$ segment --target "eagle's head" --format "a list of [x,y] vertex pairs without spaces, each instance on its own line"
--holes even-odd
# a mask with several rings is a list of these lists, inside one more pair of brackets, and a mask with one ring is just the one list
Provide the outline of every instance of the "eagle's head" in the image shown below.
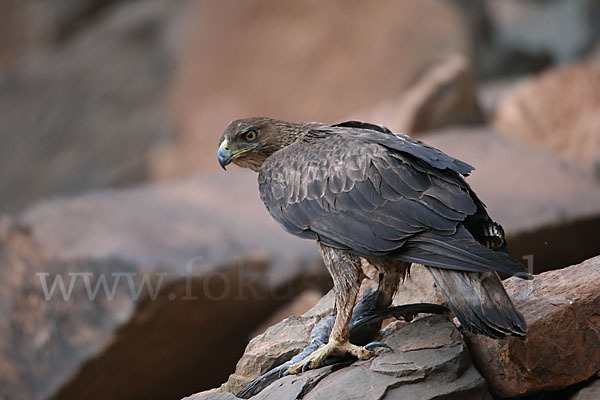
[[219,142],[218,159],[220,165],[224,168],[231,162],[243,167],[258,171],[266,158],[275,152],[291,144],[307,131],[307,127],[315,125],[303,123],[292,123],[264,117],[255,117],[231,121],[226,128]]

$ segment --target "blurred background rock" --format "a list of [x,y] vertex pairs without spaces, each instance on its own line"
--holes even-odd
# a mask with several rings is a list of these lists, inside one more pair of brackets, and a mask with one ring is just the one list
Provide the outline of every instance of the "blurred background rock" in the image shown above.
[[[367,120],[420,137],[477,167],[470,181],[509,235],[509,249],[514,258],[533,257],[535,273],[577,264],[600,253],[600,4],[598,0],[380,0],[285,1],[273,0],[0,0],[0,212],[6,214],[0,225],[0,306],[7,316],[0,321],[0,399],[143,398],[175,398],[220,385],[234,369],[249,338],[285,316],[306,312],[331,285],[312,244],[286,235],[270,219],[258,199],[255,176],[235,168],[223,175],[214,156],[221,132],[230,120],[259,114],[289,120],[337,121],[354,118]],[[121,287],[113,301],[87,301],[83,287],[73,299],[45,301],[38,273],[64,274],[82,271],[93,275],[131,273],[155,279],[167,273],[166,285],[156,299],[134,299]],[[191,285],[202,293],[216,285],[215,276],[251,292],[251,299],[232,292],[215,302],[206,296],[182,302]],[[197,275],[188,281],[190,260],[200,260]],[[408,281],[405,297],[414,298]],[[558,389],[536,386],[533,391]]]

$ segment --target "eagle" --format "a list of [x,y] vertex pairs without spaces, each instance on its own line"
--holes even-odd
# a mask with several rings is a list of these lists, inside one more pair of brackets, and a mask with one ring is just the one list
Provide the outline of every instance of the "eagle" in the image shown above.
[[335,296],[336,318],[327,342],[300,361],[288,366],[288,372],[294,374],[308,368],[315,368],[330,355],[350,354],[360,359],[372,358],[374,350],[350,343],[349,324],[364,274],[362,264],[364,260],[378,270],[380,294],[377,306],[383,309],[391,305],[395,291],[408,274],[412,263],[424,265],[465,331],[497,338],[507,335],[524,336],[527,330],[526,322],[506,293],[498,273],[530,279],[530,275],[522,264],[508,257],[503,228],[490,218],[483,203],[464,179],[475,169],[468,164],[452,157],[433,147],[403,134],[394,133],[384,126],[355,121],[332,124],[313,122],[290,122],[263,117],[255,117],[231,121],[219,141],[218,160],[224,170],[230,162],[257,172],[260,197],[271,216],[288,232],[302,238],[315,240],[326,267],[332,278]]

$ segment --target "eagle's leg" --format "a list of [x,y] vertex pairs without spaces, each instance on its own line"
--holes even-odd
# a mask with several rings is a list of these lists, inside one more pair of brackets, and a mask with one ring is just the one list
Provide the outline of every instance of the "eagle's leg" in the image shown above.
[[400,281],[403,281],[408,274],[410,269],[411,263],[392,260],[373,258],[366,260],[376,268],[379,273],[379,289],[382,292],[379,298],[377,309],[383,309],[389,307],[393,300],[394,295],[398,288]]
[[288,369],[289,374],[296,374],[307,368],[315,368],[330,355],[350,353],[360,359],[366,359],[372,356],[374,352],[363,347],[354,345],[349,342],[349,323],[361,283],[364,277],[359,257],[342,250],[336,249],[318,242],[318,246],[326,266],[333,279],[336,298],[336,319],[327,344],[324,344],[300,362],[291,365]]

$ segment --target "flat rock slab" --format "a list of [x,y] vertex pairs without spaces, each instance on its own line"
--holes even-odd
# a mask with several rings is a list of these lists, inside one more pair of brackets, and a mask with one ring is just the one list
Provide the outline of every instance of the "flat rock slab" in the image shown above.
[[507,291],[518,309],[522,312],[528,324],[528,335],[526,339],[510,338],[502,340],[494,340],[478,335],[469,337],[470,347],[475,363],[488,382],[495,393],[501,397],[512,397],[542,391],[554,390],[587,380],[600,370],[600,255],[575,266],[536,275],[532,282],[513,278],[504,281]]
[[168,269],[178,273],[190,272],[185,268],[194,267],[193,272],[200,272],[215,265],[232,263],[241,257],[265,260],[272,264],[269,279],[279,280],[302,270],[304,264],[319,258],[315,242],[299,239],[283,231],[271,218],[259,199],[257,177],[254,172],[237,169],[175,182],[147,185],[125,190],[113,190],[93,192],[73,198],[60,198],[38,203],[20,215],[19,222],[30,227],[36,240],[44,250],[61,259],[93,258],[98,259],[116,258],[130,261],[149,269],[160,270]]
[[[432,316],[419,319],[404,327],[392,330],[383,341],[393,348],[395,352],[381,351],[371,360],[358,361],[350,365],[344,364],[331,366],[280,379],[269,386],[252,399],[355,399],[359,398],[382,399],[414,398],[425,399],[453,398],[470,399],[491,399],[484,380],[473,366],[466,346],[453,324],[444,317]],[[188,400],[223,399],[236,398],[224,393],[206,392],[186,398]]]

